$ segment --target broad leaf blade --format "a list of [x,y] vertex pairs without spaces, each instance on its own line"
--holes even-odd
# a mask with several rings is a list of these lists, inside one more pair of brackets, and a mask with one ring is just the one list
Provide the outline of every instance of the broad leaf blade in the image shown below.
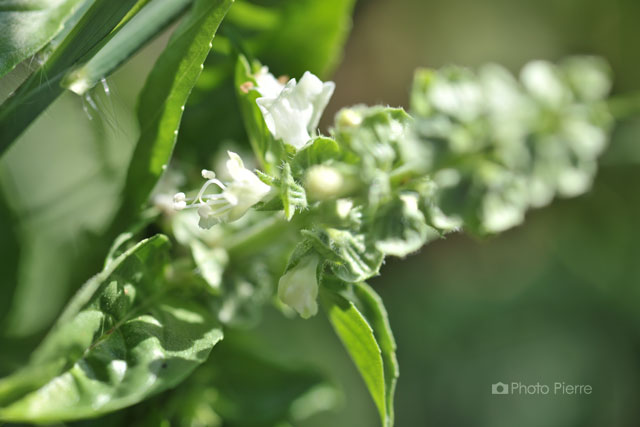
[[[10,421],[51,422],[91,417],[126,407],[139,402],[148,396],[176,385],[205,360],[214,344],[221,339],[222,334],[209,314],[195,305],[177,301],[172,297],[149,309],[148,313],[134,317],[121,325],[96,345],[89,348],[86,354],[68,370],[51,379],[47,384],[0,411],[0,418]],[[99,327],[102,320],[94,313],[86,313],[87,317],[81,326]]]
[[390,426],[388,418],[384,363],[381,353],[381,349],[376,340],[373,330],[365,318],[355,305],[338,294],[324,288],[320,292],[321,302],[336,333],[344,345],[359,371],[378,409],[383,426]]
[[121,213],[126,217],[136,213],[142,204],[144,204],[167,165],[172,154],[182,116],[182,111],[191,91],[201,72],[202,65],[209,52],[212,40],[221,22],[234,0],[196,1],[187,20],[177,29],[148,78],[139,99],[138,116],[141,128],[141,134],[130,165],[125,188],[125,204]]
[[293,179],[289,163],[283,163],[280,181],[281,190],[281,197],[285,214],[285,218],[290,222],[296,211],[301,212],[307,208],[307,199],[305,189]]
[[206,359],[213,345],[221,339],[222,335],[217,323],[208,312],[196,304],[183,301],[179,295],[170,295],[162,279],[162,272],[166,262],[167,237],[156,236],[139,243],[109,263],[104,271],[95,276],[78,292],[61,317],[57,325],[33,355],[30,364],[17,373],[0,381],[0,420],[30,422],[52,422],[90,417],[116,410],[136,403],[155,393],[176,385]]
[[66,0],[62,1],[50,0],[35,1],[31,0],[0,0],[0,60],[0,78],[22,61],[35,54],[49,42],[62,30],[64,23],[84,0]]

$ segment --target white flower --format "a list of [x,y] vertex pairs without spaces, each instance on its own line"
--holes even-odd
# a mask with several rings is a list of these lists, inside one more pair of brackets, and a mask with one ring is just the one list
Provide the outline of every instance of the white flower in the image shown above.
[[276,139],[281,139],[287,144],[299,149],[311,139],[311,135],[317,126],[322,113],[326,106],[336,86],[333,82],[322,82],[318,77],[306,71],[298,83],[294,78],[283,85],[264,69],[255,76],[257,83],[256,89],[263,96],[256,100],[269,130]]
[[289,306],[298,312],[302,318],[308,318],[316,314],[318,310],[318,306],[316,301],[318,293],[317,268],[319,260],[315,254],[304,258],[294,267],[280,278],[278,286],[278,296],[282,302]]
[[279,79],[278,79],[272,74],[268,72],[268,67],[264,66],[254,76],[256,83],[256,90],[264,97],[273,98],[277,97],[285,86],[285,84]]
[[[242,160],[236,153],[228,151],[229,159],[226,163],[227,171],[232,180],[225,185],[217,179],[214,172],[207,170],[202,170],[202,176],[207,180],[194,200],[189,203],[184,193],[177,193],[174,197],[174,209],[179,210],[187,208],[196,208],[200,218],[199,225],[203,228],[209,228],[220,222],[232,222],[243,216],[249,208],[262,200],[270,190],[270,186],[264,183],[252,172],[244,167]],[[205,192],[212,184],[220,188],[221,192],[212,194]]]

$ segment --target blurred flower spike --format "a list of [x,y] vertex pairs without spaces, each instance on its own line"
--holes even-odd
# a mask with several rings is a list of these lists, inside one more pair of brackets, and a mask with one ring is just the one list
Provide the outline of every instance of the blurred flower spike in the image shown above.
[[[262,200],[272,188],[263,182],[251,171],[245,168],[242,160],[236,153],[228,151],[229,158],[226,162],[227,171],[232,180],[226,184],[217,179],[214,171],[203,170],[202,175],[206,180],[195,199],[187,199],[185,194],[181,192],[174,195],[174,209],[179,210],[187,208],[196,208],[200,217],[199,226],[207,229],[220,222],[232,222],[243,216],[249,208]],[[222,191],[215,193],[207,193],[208,188],[213,185]]]

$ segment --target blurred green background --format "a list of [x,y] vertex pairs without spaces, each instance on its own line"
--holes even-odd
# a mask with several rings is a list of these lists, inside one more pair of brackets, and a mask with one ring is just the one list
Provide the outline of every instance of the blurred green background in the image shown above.
[[[428,426],[640,426],[640,251],[638,247],[640,208],[640,118],[619,122],[592,192],[577,199],[556,201],[551,207],[529,213],[525,224],[498,237],[479,242],[459,234],[433,243],[406,260],[391,259],[371,284],[383,296],[397,340],[401,373],[396,398],[397,427]],[[116,198],[137,133],[133,111],[138,92],[163,40],[155,42],[109,79],[112,96],[96,93],[91,101],[68,94],[59,99],[0,161],[1,219],[0,276],[21,282],[21,287],[0,286],[0,324],[5,346],[0,353],[0,376],[14,369],[48,326],[73,289],[68,285],[91,275],[101,254],[91,254],[117,203]],[[497,61],[516,72],[529,59],[559,59],[567,54],[602,54],[614,66],[616,94],[640,91],[640,57],[636,48],[640,39],[640,1],[629,0],[360,0],[356,6],[353,29],[342,61],[333,77],[338,87],[325,117],[325,126],[339,107],[359,103],[407,106],[413,70],[419,66],[437,67],[452,63],[471,66]],[[266,309],[263,322],[255,331],[239,332],[245,340],[265,349],[262,353],[293,366],[316,366],[344,390],[339,407],[298,424],[309,427],[334,426],[371,427],[380,422],[362,381],[326,321],[320,315],[309,321],[283,319],[274,309]],[[491,396],[492,382],[592,384],[593,394],[585,396]],[[204,145],[220,137],[215,128],[197,136]]]

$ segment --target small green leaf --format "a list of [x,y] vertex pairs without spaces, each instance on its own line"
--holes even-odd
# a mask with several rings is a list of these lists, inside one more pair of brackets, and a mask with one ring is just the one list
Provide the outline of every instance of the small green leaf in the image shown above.
[[420,249],[427,241],[429,237],[435,238],[439,237],[438,232],[427,225],[424,215],[419,208],[419,196],[415,193],[404,192],[390,202],[380,207],[376,213],[376,217],[373,224],[374,239],[376,248],[384,254],[403,257]]
[[135,214],[146,201],[169,161],[174,147],[185,103],[201,71],[203,63],[209,52],[212,40],[223,18],[234,0],[197,0],[190,14],[173,35],[164,51],[160,56],[147,80],[139,98],[138,117],[141,129],[141,135],[139,139],[130,164],[125,187],[125,200],[120,216],[126,218]]
[[327,162],[338,160],[342,153],[340,146],[334,139],[325,137],[315,137],[310,143],[306,145],[296,153],[291,163],[294,173],[298,174],[302,173],[310,167],[314,165],[318,165]]
[[62,30],[65,22],[85,0],[66,0],[62,1],[50,0],[0,0],[0,60],[0,77],[12,70],[17,64],[39,51],[58,33]]
[[348,230],[319,227],[311,231],[303,229],[302,234],[306,236],[319,253],[324,256],[335,275],[342,280],[348,283],[361,282],[377,274],[384,258],[382,253],[367,243],[364,234],[355,234]]
[[334,329],[359,371],[378,409],[383,427],[390,427],[390,416],[386,406],[388,401],[385,380],[384,363],[380,347],[377,342],[373,331],[370,325],[354,304],[338,294],[323,287],[320,294],[320,300]]
[[137,244],[109,263],[104,270],[86,283],[69,304],[52,331],[33,354],[29,364],[20,371],[0,381],[0,420],[16,422],[30,422],[47,423],[91,417],[132,405],[151,395],[176,385],[206,359],[213,345],[221,339],[222,335],[217,323],[206,310],[194,303],[183,300],[180,295],[170,294],[161,276],[166,261],[167,237],[156,236]]
[[305,189],[295,181],[292,175],[290,166],[288,163],[284,163],[282,169],[279,185],[280,185],[280,192],[286,218],[289,222],[291,220],[296,210],[301,211],[307,207],[307,201]]

